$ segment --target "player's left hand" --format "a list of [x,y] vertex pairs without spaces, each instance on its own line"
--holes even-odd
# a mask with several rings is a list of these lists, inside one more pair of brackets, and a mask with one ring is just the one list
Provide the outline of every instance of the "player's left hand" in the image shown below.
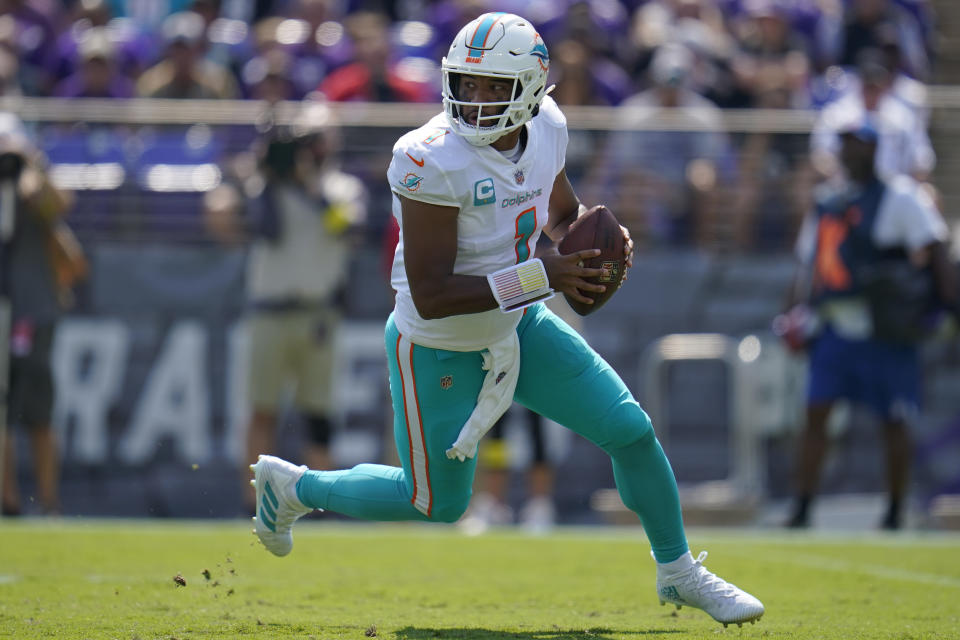
[[551,286],[554,290],[569,296],[576,301],[586,304],[593,304],[593,299],[583,295],[583,292],[601,293],[607,288],[598,282],[590,282],[588,278],[599,278],[605,274],[601,268],[589,268],[584,266],[584,262],[601,254],[601,249],[586,249],[562,255],[553,247],[540,255]]

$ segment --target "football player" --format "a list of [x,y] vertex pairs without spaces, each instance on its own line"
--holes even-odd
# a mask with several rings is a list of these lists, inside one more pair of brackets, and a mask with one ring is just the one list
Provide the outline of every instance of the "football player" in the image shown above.
[[[563,169],[568,136],[564,114],[547,94],[548,49],[534,28],[523,18],[508,13],[486,13],[460,30],[442,63],[444,112],[396,142],[388,174],[400,236],[391,275],[397,301],[385,329],[397,448],[402,468],[364,464],[342,471],[314,471],[265,455],[253,466],[258,507],[254,528],[268,551],[283,556],[292,549],[291,524],[312,509],[326,509],[363,519],[455,522],[464,514],[471,496],[478,441],[514,400],[592,441],[610,455],[621,499],[640,517],[657,563],[657,588],[660,601],[701,608],[723,624],[756,621],[765,611],[759,600],[710,573],[688,549],[675,479],[649,419],[616,372],[573,330],[541,302],[556,290],[586,304],[604,285],[589,282],[604,271],[579,265],[601,252],[592,248],[560,256],[555,247],[535,259],[532,251],[543,232],[556,244],[585,208],[578,199]],[[624,228],[626,265],[632,265],[632,242]]]

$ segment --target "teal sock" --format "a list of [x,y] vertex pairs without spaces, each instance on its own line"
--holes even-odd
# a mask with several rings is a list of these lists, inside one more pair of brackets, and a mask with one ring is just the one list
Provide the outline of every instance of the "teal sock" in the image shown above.
[[427,520],[426,516],[417,510],[411,502],[411,497],[406,486],[404,470],[402,468],[371,464],[360,464],[351,469],[336,471],[306,471],[296,485],[297,496],[307,507],[322,509],[361,519],[385,521]]
[[625,505],[639,516],[657,562],[669,562],[675,560],[689,550],[684,529],[678,491],[674,474],[667,458],[654,433],[651,429],[648,434],[636,442],[619,449],[609,450],[613,463],[614,476],[619,493]]

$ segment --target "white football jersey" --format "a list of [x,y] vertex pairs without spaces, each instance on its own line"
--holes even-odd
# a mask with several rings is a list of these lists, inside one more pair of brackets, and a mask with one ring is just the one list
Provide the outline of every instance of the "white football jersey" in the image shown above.
[[402,229],[393,264],[391,279],[396,295],[394,318],[399,330],[414,343],[434,348],[461,351],[480,350],[505,337],[518,326],[523,311],[503,313],[500,309],[428,320],[419,315],[413,302],[405,270],[402,219],[399,196],[432,204],[458,208],[458,249],[453,273],[482,276],[531,258],[542,229],[548,218],[547,206],[555,178],[564,166],[568,137],[565,118],[554,101],[548,95],[542,102],[539,114],[526,124],[528,132],[526,148],[517,162],[512,162],[491,146],[478,147],[470,144],[451,130],[443,114],[437,115],[425,125],[401,137],[394,147],[392,160],[387,174],[393,196],[393,214]]

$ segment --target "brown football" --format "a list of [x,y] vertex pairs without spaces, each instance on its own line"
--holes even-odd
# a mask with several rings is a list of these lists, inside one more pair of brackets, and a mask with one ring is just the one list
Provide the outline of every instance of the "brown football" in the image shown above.
[[586,249],[601,249],[601,254],[584,262],[584,266],[590,268],[606,268],[610,275],[608,279],[594,278],[589,280],[603,284],[607,289],[603,292],[580,292],[594,300],[592,305],[579,302],[565,295],[568,303],[579,315],[587,315],[597,310],[615,293],[621,282],[625,270],[624,237],[619,223],[610,210],[603,205],[597,205],[591,208],[572,225],[557,247],[560,254],[567,254]]

